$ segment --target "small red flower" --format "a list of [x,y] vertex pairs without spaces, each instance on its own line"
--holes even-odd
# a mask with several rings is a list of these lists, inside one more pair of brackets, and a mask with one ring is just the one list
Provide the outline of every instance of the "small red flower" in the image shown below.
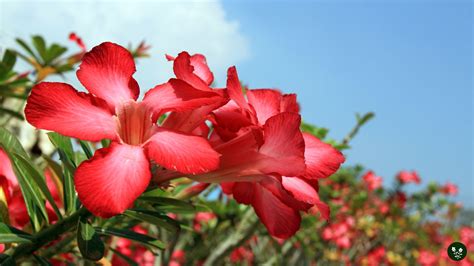
[[224,106],[213,112],[214,131],[211,137],[212,146],[222,155],[219,168],[215,171],[191,177],[199,182],[220,182],[225,193],[230,194],[240,203],[252,205],[257,214],[272,236],[283,239],[290,237],[299,229],[301,219],[300,210],[312,213],[320,212],[325,220],[329,218],[329,207],[319,199],[317,179],[327,177],[336,171],[344,160],[342,154],[331,146],[308,134],[302,134],[300,130],[300,117],[295,95],[282,95],[279,91],[270,89],[248,90],[245,98],[235,67],[228,69],[227,92],[232,100]]
[[74,42],[79,46],[82,51],[86,51],[87,50],[85,45],[81,38],[73,32],[71,32],[69,36],[69,40]]
[[193,227],[196,232],[200,232],[201,231],[201,227],[204,223],[205,224],[214,219],[216,219],[216,215],[214,213],[210,212],[197,212],[195,215],[193,222]]
[[458,192],[458,187],[455,185],[449,182],[440,188],[441,193],[448,195],[453,195],[453,196],[457,194]]
[[89,141],[112,140],[110,147],[97,150],[92,158],[82,163],[75,172],[75,184],[80,200],[94,215],[108,217],[121,213],[131,205],[134,201],[147,187],[151,179],[150,160],[166,168],[190,174],[202,173],[215,169],[219,162],[219,155],[204,138],[161,127],[156,122],[159,116],[169,111],[189,110],[214,101],[217,94],[211,91],[201,91],[180,80],[171,79],[166,83],[157,86],[146,93],[142,102],[136,102],[139,95],[139,86],[132,76],[135,71],[135,64],[131,55],[125,48],[113,43],[103,43],[84,55],[77,76],[89,93],[78,92],[69,84],[53,82],[44,82],[34,86],[28,99],[25,111],[26,119],[37,128],[51,130],[67,136]]
[[403,184],[410,183],[414,183],[418,184],[422,181],[416,171],[408,172],[410,171],[401,171],[397,176],[398,181]]
[[370,191],[376,190],[377,189],[381,187],[383,182],[382,177],[378,176],[377,177],[373,171],[370,171],[366,173],[362,178]]

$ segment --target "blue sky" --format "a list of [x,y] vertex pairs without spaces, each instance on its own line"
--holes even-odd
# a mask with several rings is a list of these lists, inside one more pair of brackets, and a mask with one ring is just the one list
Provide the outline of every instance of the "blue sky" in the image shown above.
[[[65,43],[69,32],[76,31],[90,48],[104,41],[113,41],[124,45],[144,39],[153,45],[151,58],[140,61],[136,77],[144,90],[171,78],[171,66],[163,57],[164,53],[175,54],[183,50],[205,54],[215,74],[218,85],[224,85],[226,68],[235,64],[242,79],[253,88],[271,87],[298,94],[304,119],[317,125],[331,128],[330,136],[340,140],[354,125],[354,112],[374,111],[377,117],[363,128],[352,144],[352,149],[347,152],[347,165],[361,163],[385,178],[387,185],[391,183],[395,174],[402,169],[417,170],[424,181],[451,182],[458,184],[461,191],[458,199],[466,205],[474,206],[472,100],[472,38],[473,10],[471,1],[431,1],[427,0],[397,1],[317,1],[212,1],[184,2],[131,0],[109,1],[52,1],[0,0],[0,48],[13,45],[15,37],[26,37],[39,32],[49,40]],[[73,74],[69,75],[66,81],[78,85]],[[34,8],[34,13],[24,12]]]
[[474,186],[473,180],[472,81],[472,7],[470,3],[436,3],[430,2],[402,3],[379,4],[375,3],[322,3],[306,2],[302,3],[278,2],[253,4],[248,3],[225,2],[224,6],[230,18],[238,20],[241,24],[241,31],[249,40],[251,51],[250,58],[237,66],[241,77],[253,87],[278,87],[286,92],[297,92],[305,120],[331,129],[330,136],[340,139],[349,131],[354,122],[354,112],[374,111],[377,117],[364,128],[352,143],[352,149],[347,152],[348,164],[361,163],[385,178],[387,184],[391,183],[396,172],[403,169],[416,169],[425,183],[432,180],[443,183],[449,181],[459,185],[461,192],[458,199],[472,207]]

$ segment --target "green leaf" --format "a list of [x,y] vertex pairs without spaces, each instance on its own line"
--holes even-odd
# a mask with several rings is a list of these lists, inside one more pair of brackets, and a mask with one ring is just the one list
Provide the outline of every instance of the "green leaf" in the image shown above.
[[45,60],[45,64],[49,64],[59,57],[68,50],[66,49],[68,48],[59,45],[57,44],[52,44],[51,46],[46,53],[44,60]]
[[33,256],[39,264],[39,265],[46,266],[52,265],[48,260],[35,254],[33,254]]
[[15,136],[3,127],[0,127],[0,144],[4,149],[5,151],[9,152],[13,152],[21,155],[27,158],[28,158],[28,156],[21,144]]
[[359,125],[360,126],[362,126],[369,121],[375,117],[375,114],[373,112],[369,112],[365,114],[362,117],[358,114],[356,114],[356,118]]
[[64,202],[66,213],[72,213],[77,209],[76,202],[77,199],[75,190],[73,178],[73,174],[75,170],[75,167],[67,157],[64,152],[60,149],[59,151],[60,159],[63,163],[63,176],[62,174],[63,180],[62,179],[64,195],[63,193]]
[[2,66],[5,67],[6,71],[11,71],[16,62],[16,53],[13,51],[9,49],[7,49],[4,54],[3,57],[2,62]]
[[164,212],[183,213],[193,213],[196,211],[195,206],[188,202],[171,198],[161,197],[156,197],[144,196],[139,198],[139,200],[147,201],[148,202],[154,204],[155,208],[160,211]]
[[31,243],[31,236],[24,232],[9,226],[3,223],[0,223],[0,243]]
[[105,148],[109,146],[110,144],[110,140],[106,139],[102,139],[104,140],[101,140],[101,144],[103,148]]
[[105,249],[104,244],[95,230],[92,226],[87,220],[86,218],[82,217],[80,218],[77,233],[77,240],[79,249],[83,257],[90,260],[97,261],[101,259],[104,255],[104,251]]
[[7,114],[12,116],[18,119],[23,120],[24,120],[23,115],[20,113],[16,111],[4,108],[5,107],[0,107],[0,113]]
[[31,176],[31,169],[25,168],[25,164],[18,157],[12,156],[12,163],[14,167],[15,174],[18,180],[22,193],[28,213],[32,222],[33,227],[35,230],[39,230],[41,226],[41,218],[37,215],[37,211],[39,211],[45,221],[49,223],[47,212],[45,206],[43,195],[38,189],[36,184],[33,180]]
[[7,98],[16,98],[26,100],[28,96],[24,94],[19,94],[12,92],[10,92],[6,90],[2,90],[2,88],[0,88],[0,96]]
[[28,44],[21,39],[17,38],[16,41],[25,51],[37,61],[39,61],[39,58],[37,56],[29,46]]
[[300,127],[303,132],[306,132],[311,134],[315,136],[320,139],[324,139],[329,131],[327,128],[319,127],[312,125],[303,121]]
[[37,35],[36,35],[32,37],[33,44],[44,62],[46,61],[46,45],[44,40],[41,36]]
[[93,153],[90,147],[89,143],[81,140],[79,140],[79,142],[83,150],[87,157],[87,159],[90,159],[93,155]]
[[103,235],[116,236],[129,239],[143,244],[148,246],[160,249],[164,249],[166,246],[164,243],[157,239],[143,234],[137,233],[133,231],[123,229],[111,228],[95,228],[98,233]]
[[149,223],[163,228],[173,233],[179,232],[180,228],[179,223],[178,223],[172,219],[166,216],[156,212],[143,210],[125,210],[124,215],[134,219]]
[[71,140],[70,138],[54,132],[47,133],[47,134],[50,140],[55,147],[64,151],[68,158],[72,160],[74,157],[74,152]]
[[17,165],[22,169],[21,171],[25,174],[24,177],[35,182],[37,186],[42,193],[45,198],[46,198],[53,208],[57,216],[62,220],[62,216],[48,188],[44,177],[37,170],[27,159],[22,156],[18,154],[13,154],[13,160],[15,160]]
[[113,248],[110,248],[111,251],[116,255],[127,262],[129,264],[127,265],[133,266],[137,266],[140,264],[138,264],[131,258],[123,254],[119,251]]
[[53,144],[58,150],[59,156],[61,161],[63,165],[63,172],[62,177],[64,202],[66,213],[71,213],[75,211],[77,206],[77,199],[75,190],[74,186],[73,175],[75,171],[76,167],[74,157],[75,159],[75,155],[72,144],[71,139],[54,132],[49,132],[48,136]]

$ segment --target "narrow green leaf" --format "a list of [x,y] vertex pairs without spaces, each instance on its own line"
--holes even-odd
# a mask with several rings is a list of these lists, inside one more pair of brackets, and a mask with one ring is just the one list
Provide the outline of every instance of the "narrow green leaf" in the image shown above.
[[43,266],[47,266],[52,265],[49,261],[44,258],[39,256],[35,254],[33,254],[33,256],[39,264],[39,265]]
[[26,158],[28,158],[28,156],[21,144],[15,136],[3,127],[0,127],[0,144],[4,149],[5,151],[9,152],[13,152],[21,155],[25,157]]
[[75,168],[62,150],[59,150],[60,159],[63,163],[63,176],[62,174],[63,180],[62,179],[64,195],[63,193],[64,202],[66,213],[70,213],[74,212],[77,208],[76,203],[76,198],[77,200],[74,184],[73,178],[73,174],[75,170]]
[[54,132],[47,133],[47,134],[50,140],[55,147],[64,151],[68,158],[72,160],[74,157],[74,152],[72,144],[71,139],[67,137]]
[[35,230],[39,230],[41,225],[40,218],[37,214],[37,211],[39,211],[45,221],[49,223],[47,212],[45,206],[43,195],[38,189],[36,184],[33,180],[29,171],[18,157],[13,156],[11,159],[14,167],[15,174],[18,180],[29,216],[32,221],[32,224]]
[[87,220],[86,218],[82,217],[79,221],[77,233],[77,240],[79,249],[83,257],[90,260],[97,261],[101,259],[104,255],[104,251],[105,249],[104,244],[95,230],[92,226]]
[[358,114],[356,114],[356,118],[358,122],[359,126],[361,126],[363,125],[369,121],[376,116],[375,115],[373,112],[369,112],[365,114],[362,117]]
[[10,256],[2,254],[0,254],[0,262],[2,266],[15,266],[17,265],[14,259]]
[[67,51],[67,48],[59,45],[57,44],[52,44],[47,51],[44,60],[45,60],[45,64],[47,64],[47,65],[51,63],[58,58],[64,53]]
[[116,255],[127,262],[129,264],[127,265],[133,266],[137,266],[140,264],[138,264],[131,258],[123,254],[119,251],[113,248],[110,248],[111,251]]
[[95,228],[98,233],[103,235],[116,236],[126,238],[135,241],[139,242],[148,246],[153,247],[160,249],[164,249],[166,246],[164,243],[157,239],[143,234],[137,233],[133,231],[123,229],[111,228]]
[[79,140],[81,146],[88,159],[90,159],[93,155],[93,153],[90,147],[89,143],[81,140]]
[[192,213],[196,210],[194,206],[190,203],[185,201],[169,198],[163,197],[153,197],[145,196],[138,199],[143,200],[153,204],[157,210],[164,212],[185,213]]
[[22,170],[25,174],[25,178],[29,179],[34,181],[39,189],[42,193],[45,198],[46,198],[53,208],[57,216],[62,220],[62,216],[48,188],[44,177],[27,159],[20,155],[14,153],[12,159],[17,160],[17,164],[22,168]]
[[12,98],[25,99],[23,100],[27,99],[27,95],[23,94],[19,94],[12,92],[6,91],[8,90],[2,90],[0,87],[0,96],[7,98]]
[[29,46],[26,42],[21,39],[17,38],[16,41],[25,51],[37,61],[39,61],[39,58],[37,56]]
[[109,146],[110,144],[110,140],[106,139],[102,139],[104,140],[101,140],[101,144],[103,148],[105,148]]
[[33,44],[36,49],[43,60],[44,63],[46,60],[46,44],[44,40],[41,36],[37,35],[36,35],[32,37]]
[[9,49],[7,49],[3,55],[2,64],[6,69],[8,71],[12,70],[16,62],[16,53],[13,51]]
[[16,111],[12,110],[2,107],[0,107],[0,113],[7,114],[21,120],[24,120],[23,115],[20,113]]
[[175,233],[180,230],[180,228],[179,223],[178,223],[172,219],[166,216],[156,212],[143,210],[126,210],[123,214],[133,219],[139,220],[145,222],[156,225],[165,229],[173,233]]
[[3,223],[0,223],[0,243],[30,243],[31,241],[31,236],[24,232],[9,226]]

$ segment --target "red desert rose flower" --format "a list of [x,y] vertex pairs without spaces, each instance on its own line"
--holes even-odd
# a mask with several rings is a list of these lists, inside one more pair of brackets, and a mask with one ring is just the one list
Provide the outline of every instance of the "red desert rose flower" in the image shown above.
[[193,227],[196,232],[200,232],[202,224],[205,224],[212,220],[216,218],[216,216],[214,213],[210,212],[197,212],[195,215],[193,222]]
[[97,150],[92,158],[84,162],[77,168],[74,179],[79,198],[86,208],[97,216],[108,217],[121,213],[131,205],[134,201],[147,187],[151,178],[150,159],[166,168],[189,174],[203,173],[217,168],[219,161],[219,155],[204,138],[159,126],[156,122],[159,117],[166,112],[187,110],[214,102],[218,96],[215,92],[198,90],[182,80],[171,79],[166,83],[157,86],[147,92],[142,102],[136,102],[139,95],[139,86],[132,76],[135,71],[135,63],[128,50],[114,43],[106,42],[95,47],[83,57],[77,76],[89,93],[79,92],[68,84],[55,82],[43,82],[33,87],[25,109],[26,119],[37,128],[51,130],[67,136],[89,141],[99,141],[106,138],[112,141],[111,146]]
[[397,176],[398,181],[403,184],[410,183],[414,183],[418,184],[422,181],[416,171],[408,172],[410,171],[401,171]]
[[458,192],[458,187],[455,185],[449,182],[442,186],[440,190],[443,194],[449,195],[453,195],[453,196],[457,194]]
[[370,191],[376,190],[382,186],[382,181],[383,183],[382,177],[378,176],[377,177],[373,171],[368,171],[363,177],[363,179],[369,190]]
[[235,67],[231,67],[228,72],[227,89],[231,101],[224,106],[213,112],[214,130],[210,138],[214,149],[222,155],[218,170],[203,174],[190,176],[198,182],[220,182],[225,193],[230,194],[240,203],[252,205],[272,236],[283,239],[290,237],[299,229],[301,218],[299,211],[313,212],[320,212],[326,220],[329,215],[329,207],[318,198],[317,179],[327,177],[336,171],[344,160],[342,154],[329,145],[309,134],[302,134],[299,128],[301,121],[295,95],[282,95],[279,91],[270,89],[248,90],[245,97]]

